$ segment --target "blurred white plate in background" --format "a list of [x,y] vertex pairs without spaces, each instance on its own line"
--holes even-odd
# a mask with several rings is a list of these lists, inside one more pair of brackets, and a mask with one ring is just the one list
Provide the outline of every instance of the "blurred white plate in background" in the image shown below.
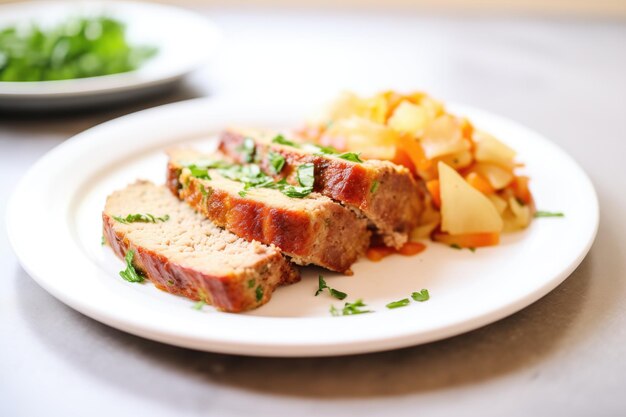
[[148,45],[158,48],[156,55],[141,65],[137,70],[119,74],[68,80],[32,82],[0,82],[0,109],[14,110],[31,109],[55,109],[104,104],[167,90],[189,73],[208,62],[216,49],[219,39],[218,29],[211,21],[195,13],[174,7],[149,3],[106,1],[49,1],[14,3],[0,5],[0,29],[17,24],[27,24],[32,22],[45,25],[52,25],[72,17],[106,15],[126,23],[128,40],[131,45]]

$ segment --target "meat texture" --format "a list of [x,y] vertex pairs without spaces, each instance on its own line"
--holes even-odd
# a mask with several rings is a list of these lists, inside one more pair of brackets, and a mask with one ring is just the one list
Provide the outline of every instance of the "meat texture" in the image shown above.
[[370,235],[365,219],[359,217],[352,211],[317,193],[312,193],[303,198],[288,197],[275,188],[251,188],[244,191],[244,184],[225,177],[216,169],[208,170],[208,178],[195,177],[186,166],[191,165],[201,166],[204,161],[223,158],[219,155],[205,155],[192,150],[181,149],[171,151],[168,165],[167,184],[173,193],[216,224],[249,241],[255,240],[267,244],[275,245],[294,262],[302,265],[313,264],[335,271],[351,274],[350,266],[368,249]]
[[[117,256],[124,258],[128,251],[133,251],[132,264],[160,289],[171,293],[206,302],[223,311],[238,312],[253,309],[267,302],[276,288],[281,285],[296,282],[300,279],[298,271],[289,263],[275,246],[245,240],[217,226],[174,197],[165,186],[158,186],[146,181],[138,181],[122,190],[116,191],[108,197],[102,216],[104,237]],[[125,221],[127,215],[144,215],[144,221]]]
[[[342,158],[335,154],[324,153],[314,146],[295,143],[290,145],[271,142],[274,135],[231,130],[221,133],[219,141],[219,150],[238,162],[244,162],[250,153],[250,142],[253,146],[252,155],[266,173],[275,175],[276,178],[286,178],[289,183],[296,183],[295,173],[298,166],[305,163],[314,163],[316,178],[314,190],[319,193],[360,213],[367,218],[375,233],[379,235],[386,245],[400,248],[408,239],[410,231],[417,226],[423,205],[424,192],[407,168],[386,161],[370,160],[359,162]],[[285,158],[285,164],[279,174],[272,173],[272,161],[277,153]],[[246,153],[242,153],[242,149],[246,149]]]

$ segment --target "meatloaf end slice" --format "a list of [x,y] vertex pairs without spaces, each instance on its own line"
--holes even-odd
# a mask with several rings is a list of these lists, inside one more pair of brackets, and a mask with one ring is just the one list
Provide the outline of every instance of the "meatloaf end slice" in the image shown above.
[[218,170],[209,170],[210,178],[196,178],[185,166],[190,164],[199,165],[208,159],[222,158],[221,154],[207,155],[188,149],[170,150],[167,183],[172,192],[216,224],[245,239],[275,245],[294,262],[302,265],[313,264],[350,275],[350,267],[367,249],[370,237],[366,219],[358,217],[353,211],[317,193],[312,193],[303,198],[290,198],[274,188],[251,188],[242,193],[245,184],[223,177]]
[[[103,213],[103,229],[105,239],[118,257],[123,258],[129,250],[134,251],[133,265],[151,280],[157,288],[171,293],[206,302],[223,311],[238,312],[252,309],[266,303],[279,285],[297,282],[300,278],[298,271],[285,259],[276,247],[248,241],[220,228],[177,199],[163,186],[158,186],[146,181],[139,181],[108,196]],[[149,214],[162,219],[154,222],[122,222],[114,218],[124,218],[130,214]]]
[[250,131],[227,130],[220,135],[219,150],[240,163],[250,154],[250,144],[243,145],[246,140],[254,142],[254,158],[268,175],[273,172],[271,162],[278,153],[285,158],[285,165],[276,178],[287,178],[287,182],[294,183],[296,167],[304,163],[313,163],[315,167],[316,179],[314,190],[328,197],[360,212],[366,217],[376,233],[382,237],[386,245],[399,248],[407,241],[410,231],[417,226],[423,205],[424,195],[423,189],[406,168],[387,161],[367,160],[361,163],[344,159],[332,154],[323,154],[309,147],[298,144],[291,146],[272,142],[273,134]]

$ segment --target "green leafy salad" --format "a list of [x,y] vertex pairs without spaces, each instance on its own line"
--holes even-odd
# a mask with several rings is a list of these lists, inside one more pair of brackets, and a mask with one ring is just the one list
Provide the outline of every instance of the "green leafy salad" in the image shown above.
[[157,52],[156,48],[147,46],[132,46],[127,42],[125,24],[108,16],[73,18],[55,26],[46,28],[34,24],[24,27],[20,25],[0,29],[0,81],[10,82],[15,81],[43,81],[72,79],[99,76],[126,72],[134,70]]

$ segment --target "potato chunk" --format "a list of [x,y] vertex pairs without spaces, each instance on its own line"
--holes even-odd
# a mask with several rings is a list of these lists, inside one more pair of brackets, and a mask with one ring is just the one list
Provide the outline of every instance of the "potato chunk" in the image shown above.
[[500,232],[503,227],[503,221],[494,204],[483,194],[467,183],[454,169],[440,161],[438,165],[440,186],[442,225],[440,229],[453,235],[479,233]]

